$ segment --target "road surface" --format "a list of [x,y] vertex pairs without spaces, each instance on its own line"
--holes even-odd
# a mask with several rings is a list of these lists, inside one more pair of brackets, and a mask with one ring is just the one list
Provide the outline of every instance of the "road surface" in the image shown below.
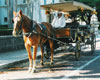
[[98,39],[97,42],[95,53],[92,55],[90,51],[90,47],[87,48],[82,50],[81,55],[81,57],[79,61],[76,61],[75,58],[74,53],[70,53],[65,51],[61,51],[57,52],[58,53],[54,55],[54,66],[50,66],[49,64],[49,60],[45,59],[44,60],[45,63],[44,66],[42,66],[39,64],[40,60],[40,58],[37,59],[37,69],[36,73],[30,74],[32,73],[28,73],[27,68],[28,70],[28,61],[22,62],[15,65],[15,64],[10,66],[7,68],[1,70],[0,75],[0,80],[100,80],[100,39]]

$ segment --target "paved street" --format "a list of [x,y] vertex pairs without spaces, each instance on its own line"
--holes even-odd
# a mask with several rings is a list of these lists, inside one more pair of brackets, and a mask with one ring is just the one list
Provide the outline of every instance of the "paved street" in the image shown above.
[[[100,0],[88,0],[0,0],[0,80],[100,80],[100,14]],[[41,44],[48,40],[47,44],[50,43],[50,45],[46,48]],[[53,56],[48,50],[48,47],[50,48],[54,48],[54,52]],[[41,46],[43,46],[43,50],[39,50]],[[38,50],[37,49],[36,45],[39,45]],[[41,51],[45,53],[41,55]],[[31,57],[30,53],[32,52],[32,57]],[[27,52],[25,48],[25,46],[27,48]],[[30,50],[30,47],[34,47]],[[52,39],[53,41],[53,46],[52,43]],[[52,49],[50,49],[51,51],[52,53]],[[46,57],[46,53],[47,51],[47,55]],[[32,61],[35,60],[36,58],[36,61]],[[96,49],[95,47],[96,44]],[[28,55],[27,53],[28,50]],[[45,56],[40,56],[43,55]],[[33,63],[34,65],[31,64]]]
[[[14,51],[10,52],[0,53],[0,69],[5,68],[3,67],[8,67],[6,66],[14,63],[17,62],[24,60],[27,60],[28,58],[28,57],[26,49],[24,49],[22,50]],[[38,48],[38,52],[37,56],[38,56],[42,53],[40,53],[40,48]]]
[[[60,80],[100,80],[100,68],[99,70],[100,66],[100,39],[98,36],[97,38],[97,44],[95,53],[92,55],[90,51],[90,48],[89,48],[82,50],[81,57],[79,61],[76,61],[75,58],[74,53],[69,53],[65,51],[61,51],[57,52],[58,53],[54,55],[54,62],[55,62],[54,66],[50,66],[49,64],[49,60],[44,59],[45,64],[43,65],[45,66],[42,66],[39,64],[40,60],[40,58],[38,58],[37,63],[37,72],[32,74],[27,72],[28,66],[28,62],[27,60],[16,64],[9,65],[9,67],[1,68],[0,76],[0,80],[57,80],[55,79]],[[20,52],[22,51],[23,55],[19,56],[21,57],[25,57],[23,56],[25,55],[27,59],[27,53],[23,50],[16,52],[18,53],[22,53]],[[0,61],[3,63],[4,62],[3,59],[3,57],[5,61],[6,60],[2,54],[2,59],[0,55]],[[7,60],[11,59],[10,58],[8,59],[7,57]],[[14,56],[18,56],[17,54]],[[38,51],[40,52],[39,49]],[[10,52],[9,54],[11,54]]]

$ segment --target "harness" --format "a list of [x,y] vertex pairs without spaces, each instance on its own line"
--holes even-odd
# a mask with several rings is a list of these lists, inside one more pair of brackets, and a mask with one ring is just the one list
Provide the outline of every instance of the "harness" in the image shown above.
[[[30,37],[34,34],[32,33],[36,34],[39,34],[43,36],[46,36],[47,38],[47,33],[45,33],[46,28],[44,24],[41,24],[37,23],[33,20],[31,20],[31,25],[30,30],[32,31],[24,33],[23,31],[23,35],[25,35],[26,37]],[[39,33],[36,28],[38,24],[38,26],[39,26],[42,32],[43,33]]]
[[[30,37],[34,34],[32,33],[37,34],[38,34],[47,38],[48,39],[56,40],[57,41],[61,43],[62,44],[67,45],[67,44],[53,37],[46,35],[48,34],[43,31],[47,29],[46,28],[44,24],[39,24],[37,23],[33,20],[31,20],[31,29],[30,27],[31,31],[29,32],[25,32],[27,33],[22,32],[24,33],[21,33],[27,37]],[[38,25],[42,31],[41,33],[38,33],[36,29],[36,25]],[[22,18],[20,28],[22,26],[22,22],[23,20]]]
[[30,32],[23,32],[22,34],[26,36],[27,37],[31,37],[31,36],[33,33],[38,34],[37,30],[36,29],[36,22],[32,20],[31,19],[31,23]]
[[[57,41],[65,45],[67,45],[67,44],[53,37],[47,35],[47,33],[45,34],[44,30],[46,30],[46,28],[44,24],[39,24],[37,23],[33,20],[31,20],[31,25],[30,30],[32,31],[28,32],[23,32],[22,34],[26,36],[27,37],[32,37],[30,36],[34,34],[32,33],[37,34],[38,34],[47,38],[48,39],[56,40]],[[42,33],[38,33],[36,27],[36,25],[38,25],[42,31]],[[21,30],[22,28],[23,18],[22,16],[20,27],[19,29]],[[17,15],[16,17],[18,17]]]
[[[32,27],[32,32],[23,33],[23,35],[28,36],[26,37],[31,37],[31,36],[33,33],[38,34],[47,38],[48,39],[56,40],[57,41],[61,43],[62,44],[67,45],[67,44],[53,37],[46,35],[48,34],[43,31],[47,29],[46,28],[44,24],[39,24],[32,20],[32,24],[31,29]],[[43,33],[38,33],[36,30],[36,25],[37,25],[41,28],[42,32]],[[41,40],[40,39],[40,41],[41,41]]]

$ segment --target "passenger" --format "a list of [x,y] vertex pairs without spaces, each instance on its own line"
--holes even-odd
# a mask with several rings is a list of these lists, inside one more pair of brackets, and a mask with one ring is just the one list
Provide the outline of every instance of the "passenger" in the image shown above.
[[83,19],[82,16],[79,15],[78,14],[76,19],[80,26],[81,25],[86,25],[86,23]]
[[65,15],[66,19],[66,23],[72,23],[72,19],[70,17],[72,16],[69,14],[67,14]]
[[59,13],[55,15],[53,20],[52,23],[51,23],[54,28],[61,28],[65,27],[66,23],[65,21],[66,21],[64,16],[65,15],[60,12],[57,12]]

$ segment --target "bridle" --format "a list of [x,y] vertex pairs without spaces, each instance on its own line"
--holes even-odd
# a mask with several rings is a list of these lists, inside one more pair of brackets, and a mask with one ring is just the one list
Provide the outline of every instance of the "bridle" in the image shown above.
[[[23,22],[23,17],[21,17],[21,21],[20,25],[18,29],[19,30],[21,31]],[[12,23],[14,23],[14,20],[12,18]],[[19,16],[18,14],[15,18],[19,17]]]
[[[23,18],[22,16],[21,19],[21,23],[19,27],[19,30],[22,30]],[[16,17],[17,17],[17,16],[16,15]]]
[[38,34],[37,29],[36,31],[35,26],[37,23],[33,20],[31,20],[30,32],[23,32],[22,34],[27,37],[30,37],[34,32],[34,34]]

